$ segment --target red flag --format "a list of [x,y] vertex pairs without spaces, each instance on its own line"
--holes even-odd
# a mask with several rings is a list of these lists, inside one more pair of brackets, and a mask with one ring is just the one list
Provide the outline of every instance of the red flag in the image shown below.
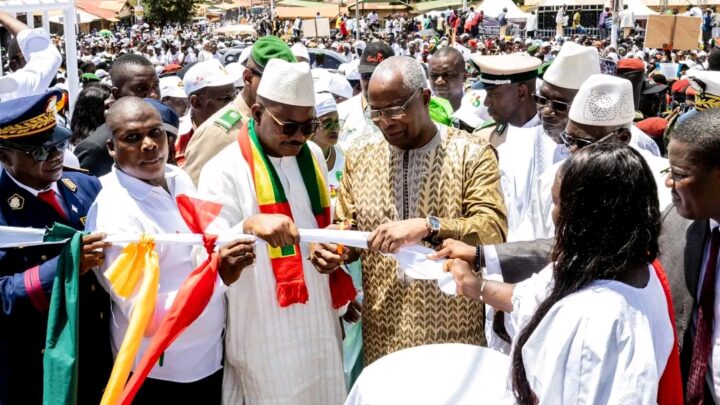
[[182,216],[192,233],[202,233],[204,244],[209,256],[205,261],[192,272],[179,288],[178,293],[167,315],[163,320],[158,330],[154,335],[149,346],[122,393],[121,404],[130,405],[143,382],[162,354],[172,343],[204,310],[212,297],[218,273],[219,258],[214,249],[217,236],[203,233],[207,226],[215,219],[222,209],[222,205],[215,203],[191,198],[185,195],[177,196],[178,207]]

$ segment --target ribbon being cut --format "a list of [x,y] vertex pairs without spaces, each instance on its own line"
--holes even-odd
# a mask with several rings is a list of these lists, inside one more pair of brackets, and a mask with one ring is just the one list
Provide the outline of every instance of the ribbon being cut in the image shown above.
[[[117,355],[111,376],[102,399],[102,404],[130,404],[145,379],[165,350],[204,310],[212,296],[218,273],[218,254],[215,250],[216,244],[244,238],[255,238],[251,235],[237,234],[207,235],[203,232],[222,209],[219,204],[193,199],[182,194],[177,200],[184,220],[193,234],[108,234],[105,240],[115,244],[128,244],[104,274],[114,292],[124,299],[134,296],[136,303],[127,331]],[[0,248],[31,246],[47,243],[67,243],[60,261],[51,302],[51,315],[48,327],[45,362],[45,404],[58,403],[74,403],[77,389],[77,332],[78,328],[76,288],[79,272],[80,241],[81,233],[61,232],[57,226],[50,230],[4,227],[0,228]],[[150,344],[129,380],[130,372],[146,328],[152,316],[158,294],[159,262],[155,248],[156,244],[187,244],[204,246],[208,256],[183,282],[169,311],[154,334]],[[434,261],[427,258],[430,249],[420,246],[403,247],[395,256],[408,276],[417,279],[436,279],[445,293],[454,294],[455,286],[449,273],[442,272],[443,261]],[[321,229],[299,229],[301,243],[336,243],[351,247],[367,249],[368,232]],[[336,273],[350,277],[339,269]]]

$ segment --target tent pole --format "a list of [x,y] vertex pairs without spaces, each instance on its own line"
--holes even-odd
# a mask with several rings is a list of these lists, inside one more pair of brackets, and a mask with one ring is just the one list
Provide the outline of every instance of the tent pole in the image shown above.
[[360,28],[359,19],[359,7],[358,2],[361,0],[355,0],[355,20],[354,29],[355,31],[356,41],[360,41],[360,31],[359,26]]

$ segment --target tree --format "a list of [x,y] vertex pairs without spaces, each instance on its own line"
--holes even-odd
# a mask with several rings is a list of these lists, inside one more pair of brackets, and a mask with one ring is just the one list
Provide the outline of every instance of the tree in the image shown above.
[[182,23],[190,21],[194,14],[194,9],[196,5],[202,2],[201,0],[143,0],[143,5],[145,8],[145,13],[149,21],[157,22],[161,24],[172,23]]

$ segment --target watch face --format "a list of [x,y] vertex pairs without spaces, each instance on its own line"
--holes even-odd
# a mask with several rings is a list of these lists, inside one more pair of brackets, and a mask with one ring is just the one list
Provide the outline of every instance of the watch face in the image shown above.
[[436,231],[440,230],[440,226],[441,227],[439,219],[436,217],[431,216],[431,217],[428,218],[428,221],[432,230],[436,230]]

